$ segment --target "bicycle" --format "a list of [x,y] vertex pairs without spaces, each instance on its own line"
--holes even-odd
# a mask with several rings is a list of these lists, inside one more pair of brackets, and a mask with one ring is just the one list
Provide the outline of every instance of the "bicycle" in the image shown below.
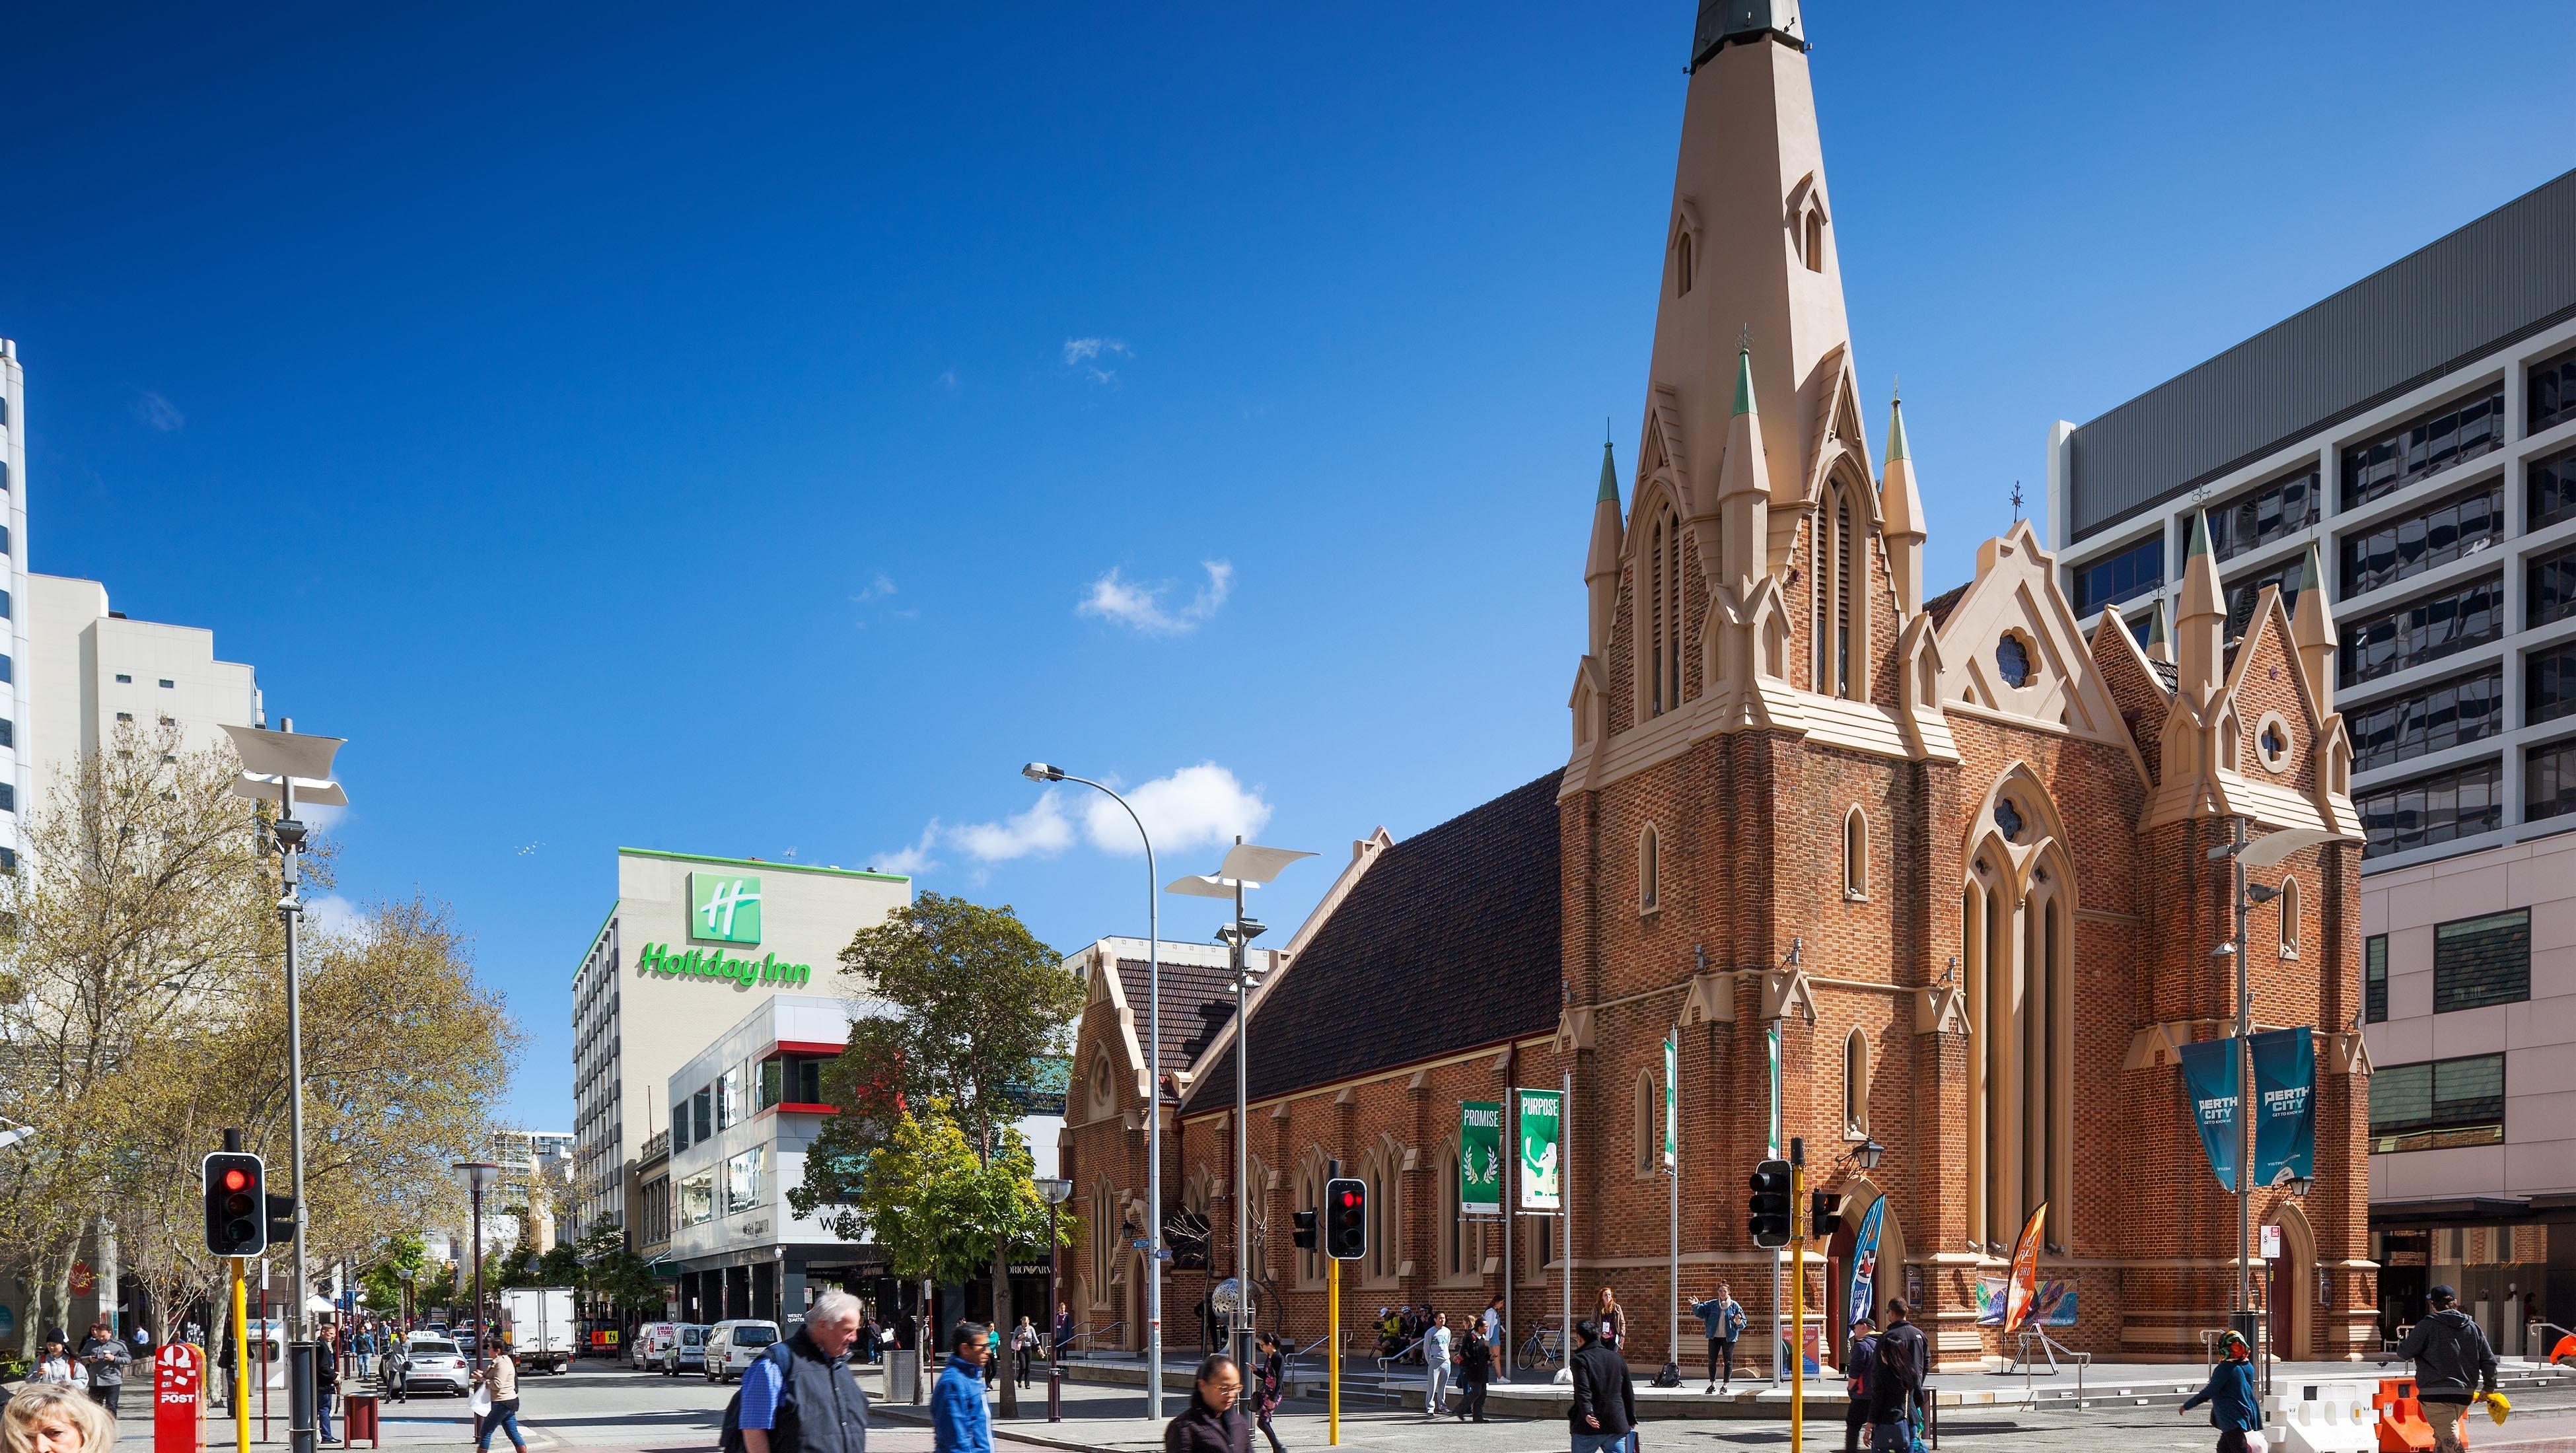
[[1562,1335],[1558,1328],[1542,1327],[1534,1331],[1516,1354],[1516,1366],[1530,1370],[1563,1364]]

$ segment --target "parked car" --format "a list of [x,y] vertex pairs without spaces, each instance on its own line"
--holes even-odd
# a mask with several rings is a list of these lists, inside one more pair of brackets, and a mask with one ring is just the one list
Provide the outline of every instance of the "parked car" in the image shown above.
[[708,1328],[697,1324],[675,1324],[658,1365],[666,1376],[676,1376],[683,1370],[704,1368],[704,1344]]
[[702,1361],[707,1380],[719,1383],[735,1380],[781,1338],[776,1322],[752,1319],[730,1319],[715,1324],[706,1335]]
[[453,1339],[426,1333],[413,1333],[406,1343],[409,1364],[407,1387],[412,1393],[437,1388],[463,1395],[471,1390],[471,1371],[464,1349]]

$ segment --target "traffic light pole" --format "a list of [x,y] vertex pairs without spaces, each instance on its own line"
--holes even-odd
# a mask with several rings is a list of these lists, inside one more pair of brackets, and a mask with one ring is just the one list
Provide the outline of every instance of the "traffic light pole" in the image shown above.
[[[289,1308],[290,1446],[294,1453],[317,1453],[315,1367],[309,1340],[307,1302],[311,1294],[306,1262],[308,1232],[305,1194],[304,1073],[300,1034],[300,981],[298,965],[298,931],[300,920],[300,836],[279,835],[283,891],[278,906],[284,927],[285,996],[290,1078],[290,1188],[294,1203],[295,1236],[291,1252],[291,1296]],[[281,824],[293,823],[293,776],[281,774]]]
[[234,1362],[232,1400],[236,1453],[249,1453],[250,1446],[248,1397],[250,1372],[247,1336],[247,1297],[244,1273],[244,1258],[229,1257],[230,1302],[233,1358]]
[[1339,1273],[1340,1259],[1327,1257],[1328,1320],[1328,1446],[1340,1446],[1341,1337]]

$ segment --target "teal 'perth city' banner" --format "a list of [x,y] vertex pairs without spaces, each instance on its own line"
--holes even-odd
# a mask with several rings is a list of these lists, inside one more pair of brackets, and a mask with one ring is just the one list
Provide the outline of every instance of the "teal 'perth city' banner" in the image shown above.
[[2259,1187],[2276,1186],[2313,1175],[2314,1127],[2314,1049],[2311,1029],[2299,1027],[2252,1035],[2253,1082],[2257,1099],[2253,1183]]
[[2240,1048],[2235,1038],[2224,1038],[2180,1045],[2183,1097],[2197,1127],[2214,1174],[2231,1194],[2235,1190],[2239,1135],[2238,1125]]

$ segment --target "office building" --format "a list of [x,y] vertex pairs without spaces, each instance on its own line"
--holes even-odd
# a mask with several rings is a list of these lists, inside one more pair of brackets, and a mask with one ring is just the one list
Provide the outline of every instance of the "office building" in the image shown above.
[[2050,522],[2067,592],[2086,621],[2110,607],[2146,640],[2179,592],[2186,541],[2203,512],[2224,580],[2231,640],[2267,585],[2292,600],[2313,589],[2331,601],[2333,686],[2346,728],[2350,790],[2363,830],[2361,1007],[2370,1057],[2370,1208],[2383,1331],[2415,1318],[2429,1283],[2453,1283],[2499,1345],[2519,1350],[2531,1317],[2576,1321],[2576,1139],[2562,1116],[2576,1085],[2576,845],[2561,834],[2576,823],[2576,171],[2516,199],[2082,426],[2058,425],[2050,437]]
[[24,378],[14,341],[0,337],[0,556],[6,559],[5,592],[0,592],[0,618],[6,618],[5,649],[0,649],[0,700],[7,704],[0,722],[0,787],[6,787],[6,801],[0,801],[0,864],[10,867],[25,844],[20,832],[21,814],[33,808],[41,790],[28,744],[31,734],[30,638],[23,604],[28,600]]
[[576,972],[573,1000],[575,1166],[564,1234],[575,1240],[602,1218],[634,1232],[628,1216],[635,1172],[647,1142],[667,1129],[671,1084],[684,1065],[707,1049],[710,1032],[781,993],[832,996],[843,992],[838,956],[856,933],[911,902],[910,879],[896,874],[622,847],[617,854],[618,897],[590,941]]

